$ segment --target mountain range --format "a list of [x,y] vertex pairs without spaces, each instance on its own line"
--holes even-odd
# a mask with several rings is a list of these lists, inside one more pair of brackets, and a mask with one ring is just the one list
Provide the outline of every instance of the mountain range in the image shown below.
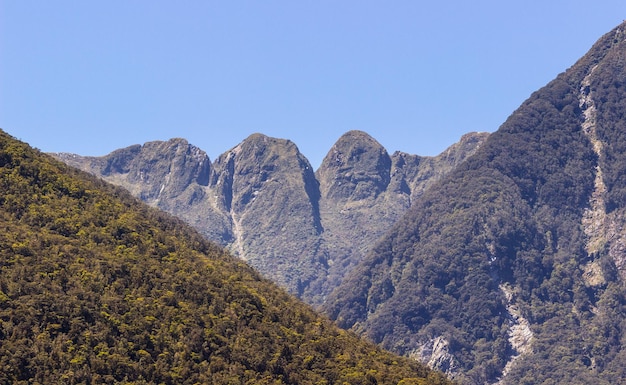
[[[185,218],[207,237],[220,241],[264,274],[325,312],[340,325],[394,352],[417,359],[465,384],[623,384],[626,372],[626,156],[626,22],[600,38],[578,62],[529,97],[493,134],[471,134],[438,157],[425,158],[399,153],[390,155],[374,140],[362,132],[347,132],[332,148],[316,173],[291,142],[254,135],[212,163],[199,150],[179,140],[129,147],[102,158],[86,158],[65,154],[59,158],[125,187],[145,201]],[[161,164],[162,155],[143,151],[145,147],[177,144],[183,156]],[[194,183],[170,186],[173,175],[188,175]],[[196,207],[187,218],[182,211]],[[204,218],[216,225],[205,226]],[[161,170],[152,178],[151,170]]]
[[291,141],[254,134],[212,162],[204,151],[180,138],[131,146],[102,157],[85,157],[74,154],[52,154],[65,162],[125,188],[147,203],[180,217],[197,229],[208,238],[225,246],[264,275],[310,303],[319,306],[350,269],[357,264],[375,243],[406,211],[428,186],[451,170],[476,150],[489,134],[471,133],[436,157],[423,157],[397,152],[391,155],[374,139],[364,132],[350,131],[340,137],[327,154],[318,170],[314,172],[309,162]]

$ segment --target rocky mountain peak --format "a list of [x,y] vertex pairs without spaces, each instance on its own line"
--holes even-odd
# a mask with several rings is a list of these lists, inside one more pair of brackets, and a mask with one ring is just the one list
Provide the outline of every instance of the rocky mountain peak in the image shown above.
[[184,188],[193,182],[202,185],[208,185],[211,169],[211,161],[205,152],[180,137],[166,141],[155,141],[146,143],[132,160],[129,178],[130,182],[141,180],[150,182],[150,178],[156,184],[174,174],[177,180],[182,180],[183,184],[177,182],[176,190],[171,193],[181,193],[180,188]]
[[212,170],[210,159],[205,152],[182,138],[174,138],[166,141],[155,141],[134,145],[114,151],[104,157],[83,157],[72,154],[53,154],[58,158],[71,165],[89,172],[96,173],[109,181],[123,186],[146,202],[157,205],[160,200],[178,196],[192,184],[204,186],[208,185]]
[[361,131],[350,131],[339,138],[327,154],[317,172],[321,193],[323,197],[331,199],[347,199],[355,201],[371,198],[376,198],[381,192],[385,190],[390,181],[391,159],[385,148],[368,134]]
[[109,159],[104,163],[102,171],[103,175],[121,174],[125,174],[130,172],[130,165],[132,161],[142,149],[141,145],[137,144],[124,148],[113,151],[108,157]]
[[[319,210],[319,188],[310,164],[294,143],[288,140],[273,138],[260,134],[253,134],[229,151],[218,157],[214,165],[216,181],[210,185],[215,188],[224,201],[222,208],[225,215],[229,217],[233,236],[229,247],[240,257],[294,293],[301,294],[307,282],[312,279],[312,273],[321,271],[314,256],[319,247],[319,234],[321,230]],[[305,259],[307,263],[301,263],[298,259]]]
[[217,174],[226,179],[224,183],[231,186],[233,195],[234,209],[240,211],[259,194],[261,188],[280,188],[292,182],[297,183],[303,182],[310,183],[314,178],[312,169],[308,161],[300,152],[296,145],[289,140],[273,138],[257,133],[251,135],[235,147],[218,158],[216,165]]
[[249,136],[228,153],[232,152],[237,157],[238,161],[251,161],[267,167],[278,165],[285,166],[284,162],[288,163],[295,158],[303,158],[296,145],[291,140],[270,137],[260,133],[256,133]]

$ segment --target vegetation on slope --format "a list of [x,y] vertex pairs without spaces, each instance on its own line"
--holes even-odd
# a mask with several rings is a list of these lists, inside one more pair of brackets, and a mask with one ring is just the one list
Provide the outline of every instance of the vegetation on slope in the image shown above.
[[43,383],[274,384],[446,384],[448,380],[417,363],[382,351],[337,328],[231,257],[179,221],[139,203],[128,194],[58,163],[0,131],[0,383]]
[[[626,378],[624,342],[626,338],[626,291],[618,270],[623,264],[625,195],[626,143],[624,136],[626,80],[623,58],[626,47],[622,26],[600,40],[579,63],[530,97],[469,160],[424,194],[412,210],[330,297],[327,310],[343,327],[352,328],[397,353],[420,355],[437,337],[446,339],[449,356],[439,365],[464,382],[478,384],[499,382],[508,363],[519,354],[517,361],[507,370],[503,383],[520,384],[564,383],[616,384]],[[606,182],[606,212],[619,211],[608,227],[600,221],[598,233],[606,239],[606,248],[588,252],[589,234],[584,232],[583,217],[589,213],[594,192],[598,173]],[[512,303],[529,323],[532,339],[524,355],[509,340],[514,320],[507,309]],[[590,94],[598,109],[594,120],[583,113],[582,95]],[[582,123],[595,124],[602,149],[599,155]],[[501,287],[512,287],[510,299]]]

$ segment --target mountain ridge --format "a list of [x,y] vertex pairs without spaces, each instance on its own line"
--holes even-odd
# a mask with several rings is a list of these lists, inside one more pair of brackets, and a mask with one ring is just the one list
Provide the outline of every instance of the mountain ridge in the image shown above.
[[[83,157],[73,154],[52,154],[65,162],[99,176],[112,183],[121,185],[146,202],[183,218],[208,238],[226,246],[265,275],[313,305],[320,305],[346,272],[360,259],[365,252],[410,206],[413,199],[424,191],[430,183],[448,172],[477,149],[489,134],[483,133],[468,133],[438,157],[423,157],[397,152],[391,155],[369,135],[361,131],[350,131],[341,136],[316,172],[292,141],[254,134],[211,162],[204,152],[180,138],[162,142],[150,142],[115,151],[105,157]],[[345,159],[338,163],[336,157],[345,155]],[[367,165],[371,157],[376,164]],[[376,193],[370,194],[372,188],[378,189]]]

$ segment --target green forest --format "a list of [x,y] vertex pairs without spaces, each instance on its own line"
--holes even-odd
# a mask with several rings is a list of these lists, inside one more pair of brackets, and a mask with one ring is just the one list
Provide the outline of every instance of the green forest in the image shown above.
[[64,165],[0,131],[0,384],[400,384],[404,385],[449,384],[446,378],[414,361],[391,354],[360,340],[350,332],[341,330],[225,252],[173,217],[141,204],[126,192]]

